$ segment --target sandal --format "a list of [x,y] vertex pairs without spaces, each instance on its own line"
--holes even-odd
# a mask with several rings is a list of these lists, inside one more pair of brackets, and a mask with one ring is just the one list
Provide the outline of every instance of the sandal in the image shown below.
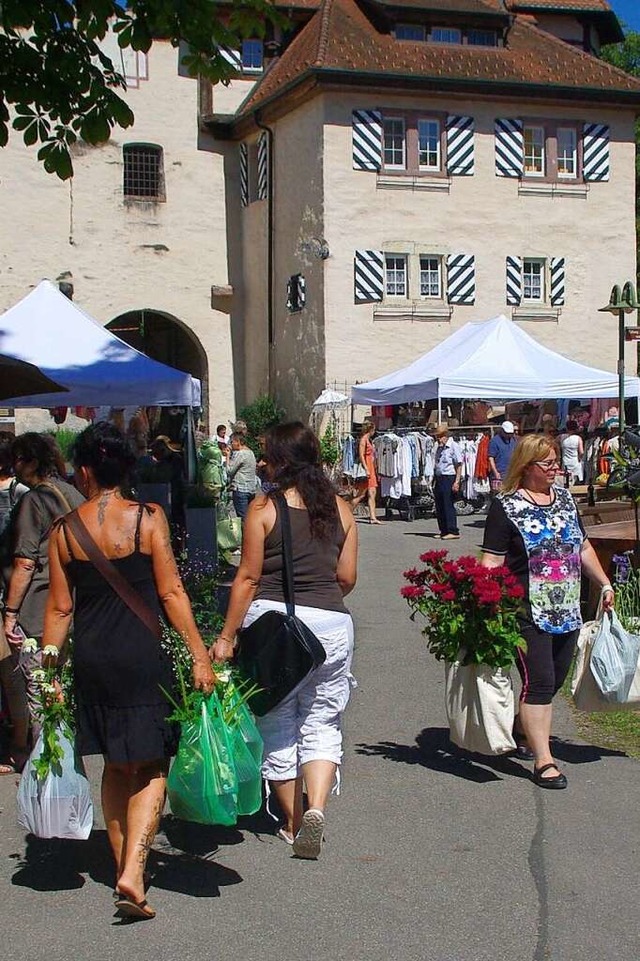
[[115,907],[123,916],[136,920],[145,920],[155,918],[156,912],[151,907],[146,900],[138,902],[121,894],[119,899],[113,903]]
[[[532,775],[532,779],[535,784],[540,787],[550,789],[565,789],[568,785],[567,778],[559,769],[555,762],[551,762],[539,768],[534,767]],[[556,769],[559,773],[555,776],[546,778],[542,776],[547,770]]]

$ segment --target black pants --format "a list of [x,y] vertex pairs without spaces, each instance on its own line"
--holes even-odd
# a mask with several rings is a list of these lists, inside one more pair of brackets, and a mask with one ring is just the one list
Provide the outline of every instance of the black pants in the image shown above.
[[454,507],[453,494],[452,488],[455,481],[455,475],[436,475],[434,479],[434,496],[436,516],[438,525],[441,535],[449,533],[454,534],[459,534],[458,528],[457,515]]
[[528,704],[541,705],[551,704],[553,697],[562,686],[570,668],[579,631],[575,630],[560,634],[551,634],[541,630],[530,622],[521,622],[520,631],[527,644],[527,652],[519,650],[516,662],[522,681],[520,700]]

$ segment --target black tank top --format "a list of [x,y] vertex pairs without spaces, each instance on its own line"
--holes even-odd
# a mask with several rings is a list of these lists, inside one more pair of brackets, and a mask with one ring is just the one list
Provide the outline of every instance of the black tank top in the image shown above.
[[[329,540],[320,540],[311,536],[307,510],[289,507],[289,514],[291,522],[295,602],[299,605],[334,611],[347,612],[336,576],[337,563],[345,538],[345,532],[338,517],[334,534]],[[266,538],[262,573],[256,599],[284,602],[282,568],[282,535],[279,515],[275,524]]]

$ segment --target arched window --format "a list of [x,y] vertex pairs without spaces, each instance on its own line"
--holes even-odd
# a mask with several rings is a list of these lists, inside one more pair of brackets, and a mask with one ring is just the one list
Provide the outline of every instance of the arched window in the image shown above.
[[124,169],[123,184],[123,191],[125,199],[133,199],[159,201],[166,201],[165,190],[162,147],[151,144],[126,144],[123,148]]

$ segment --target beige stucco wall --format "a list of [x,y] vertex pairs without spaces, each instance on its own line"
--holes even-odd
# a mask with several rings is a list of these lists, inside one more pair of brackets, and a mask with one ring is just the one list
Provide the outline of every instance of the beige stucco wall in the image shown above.
[[[612,284],[635,278],[634,161],[633,114],[601,108],[535,106],[521,103],[482,104],[438,98],[410,102],[406,97],[343,96],[327,101],[324,158],[325,229],[332,256],[326,263],[325,310],[327,380],[367,381],[408,364],[466,322],[513,312],[506,304],[505,265],[506,255],[566,257],[566,301],[557,321],[518,322],[540,342],[577,360],[614,371],[617,357],[617,321],[596,311],[607,302]],[[449,193],[377,189],[377,174],[352,170],[351,110],[366,107],[411,107],[475,116],[475,176],[451,178]],[[610,182],[590,184],[585,196],[520,196],[518,180],[495,177],[493,118],[517,116],[592,120],[611,124]],[[354,305],[353,259],[356,248],[383,250],[392,246],[397,250],[474,254],[476,259],[476,305],[454,306],[450,321],[374,320],[375,304]],[[628,347],[628,362],[635,368],[633,348]]]
[[[217,301],[215,311],[211,306],[211,285],[228,285],[225,182],[223,169],[228,146],[215,143],[198,132],[196,81],[178,75],[178,53],[168,43],[156,42],[148,56],[148,78],[125,95],[135,114],[135,125],[126,131],[116,128],[110,141],[101,147],[80,146],[75,152],[73,181],[65,184],[46,174],[36,160],[36,150],[27,150],[15,135],[7,148],[0,151],[0,205],[3,227],[0,249],[0,310],[14,304],[45,276],[54,280],[63,270],[72,273],[76,302],[103,324],[126,311],[144,309],[168,313],[192,333],[209,359],[209,412],[212,419],[227,419],[234,415],[234,353],[232,349],[231,322],[226,300]],[[149,142],[163,146],[167,203],[123,202],[122,145],[128,142]]]

